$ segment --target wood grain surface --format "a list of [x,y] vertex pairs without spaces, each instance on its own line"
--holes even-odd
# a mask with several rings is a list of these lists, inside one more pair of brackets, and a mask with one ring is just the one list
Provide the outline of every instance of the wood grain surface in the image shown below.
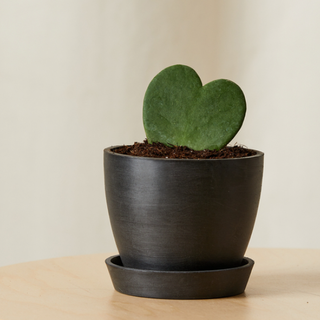
[[60,258],[24,263],[0,268],[0,320],[29,320],[49,320],[86,319],[90,320],[111,319],[168,319],[235,319],[239,320],[252,319],[258,320],[271,319],[286,319],[295,320],[320,319],[320,250],[310,249],[248,249],[247,256],[256,261],[245,293],[238,296],[220,299],[206,300],[162,300],[141,298],[124,295],[114,291],[104,260],[112,254],[98,254]]

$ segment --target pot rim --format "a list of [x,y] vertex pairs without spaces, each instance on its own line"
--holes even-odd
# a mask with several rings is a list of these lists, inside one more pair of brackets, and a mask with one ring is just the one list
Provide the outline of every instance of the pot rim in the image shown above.
[[166,158],[148,157],[136,156],[124,154],[117,153],[113,151],[112,150],[116,148],[122,147],[122,145],[118,145],[114,146],[111,146],[104,149],[104,153],[108,153],[113,155],[115,156],[132,158],[136,159],[140,159],[162,161],[173,161],[188,162],[192,161],[197,162],[202,161],[202,162],[223,161],[234,161],[248,159],[264,156],[264,153],[258,150],[247,148],[256,152],[256,154],[251,156],[242,157],[234,158],[209,159],[202,159],[174,158]]

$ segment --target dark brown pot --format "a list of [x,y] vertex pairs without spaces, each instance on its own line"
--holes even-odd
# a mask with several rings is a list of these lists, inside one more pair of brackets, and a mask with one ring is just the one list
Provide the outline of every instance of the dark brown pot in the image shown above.
[[110,147],[104,150],[105,191],[111,224],[117,247],[124,267],[145,270],[176,271],[210,270],[239,267],[242,263],[251,235],[256,217],[260,196],[263,171],[263,153],[258,150],[255,156],[233,159],[197,160],[183,159],[163,159],[136,157],[114,153]]

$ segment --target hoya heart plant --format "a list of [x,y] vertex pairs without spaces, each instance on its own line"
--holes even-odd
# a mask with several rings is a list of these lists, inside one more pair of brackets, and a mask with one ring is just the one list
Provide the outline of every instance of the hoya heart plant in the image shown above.
[[106,195],[110,220],[119,255],[110,257],[106,261],[115,289],[119,292],[140,297],[170,299],[204,299],[225,297],[243,293],[253,267],[253,260],[244,257],[256,218],[262,181],[264,154],[257,150],[251,150],[237,146],[224,148],[238,132],[243,123],[246,111],[246,102],[242,90],[234,82],[222,79],[213,81],[203,86],[199,77],[193,69],[184,65],[174,65],[163,70],[152,79],[146,91],[143,104],[143,121],[147,139],[143,143],[105,148],[104,153],[104,171]]
[[210,82],[203,86],[200,78],[196,72],[190,67],[183,65],[173,65],[163,70],[155,76],[149,85],[146,91],[143,104],[143,123],[148,143],[159,142],[169,146],[186,146],[194,150],[219,150],[226,146],[233,138],[242,126],[246,111],[246,104],[245,97],[240,87],[230,80],[221,79]]

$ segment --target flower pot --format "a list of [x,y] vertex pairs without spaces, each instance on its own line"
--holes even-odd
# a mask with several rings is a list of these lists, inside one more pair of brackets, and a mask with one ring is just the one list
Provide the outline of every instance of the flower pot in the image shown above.
[[160,272],[194,272],[213,270],[228,270],[243,268],[245,252],[250,239],[256,217],[260,197],[263,169],[263,153],[258,151],[255,156],[231,159],[208,159],[203,160],[175,159],[137,157],[119,154],[112,151],[115,147],[104,149],[104,166],[106,198],[110,220],[116,244],[119,251],[121,267],[128,269]]

